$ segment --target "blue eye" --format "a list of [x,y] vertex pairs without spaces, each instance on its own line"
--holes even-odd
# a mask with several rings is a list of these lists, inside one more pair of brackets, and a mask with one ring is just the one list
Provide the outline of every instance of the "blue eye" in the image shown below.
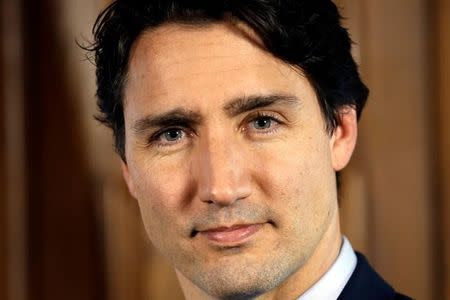
[[189,129],[185,128],[177,127],[170,128],[164,128],[150,136],[148,142],[148,146],[155,147],[167,147],[169,148],[174,147],[178,148],[187,143],[192,135],[192,133]]
[[272,121],[273,121],[271,117],[263,116],[261,117],[259,117],[254,120],[253,121],[253,125],[255,129],[260,130],[264,130],[270,128],[272,125]]
[[161,134],[161,138],[164,138],[166,141],[171,142],[177,141],[183,137],[183,131],[180,129],[169,129]]

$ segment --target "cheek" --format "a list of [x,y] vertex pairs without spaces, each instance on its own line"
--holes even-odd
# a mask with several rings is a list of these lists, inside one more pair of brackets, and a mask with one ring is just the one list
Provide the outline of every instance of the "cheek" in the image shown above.
[[289,218],[280,218],[280,222],[286,221],[291,223],[295,219],[307,219],[314,220],[321,216],[326,215],[334,198],[335,181],[334,174],[331,163],[331,157],[329,151],[328,141],[326,137],[316,137],[312,138],[298,139],[305,142],[297,142],[289,144],[284,141],[280,146],[275,145],[260,152],[258,166],[254,173],[258,187],[266,196],[265,198],[270,206],[275,206],[279,212],[278,216],[289,216]]
[[180,209],[187,200],[189,194],[189,177],[181,167],[173,167],[167,164],[157,166],[153,163],[149,162],[143,162],[135,164],[130,162],[130,166],[132,170],[130,174],[135,185],[136,195],[144,224],[148,234],[153,243],[157,246],[168,236],[172,236],[178,228],[182,228],[182,224],[178,224],[183,220],[179,217]]

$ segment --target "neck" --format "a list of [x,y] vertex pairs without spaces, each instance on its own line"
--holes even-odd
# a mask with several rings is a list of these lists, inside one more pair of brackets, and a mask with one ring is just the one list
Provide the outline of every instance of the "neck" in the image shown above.
[[301,295],[314,285],[330,268],[339,254],[342,242],[342,237],[340,229],[339,218],[337,209],[326,232],[313,253],[306,263],[295,273],[291,276],[280,286],[270,293],[269,297],[264,297],[260,299],[295,299]]
[[[325,274],[335,261],[339,253],[341,247],[342,239],[340,227],[338,211],[336,210],[328,228],[315,250],[311,256],[302,268],[288,278],[283,284],[272,290],[258,297],[257,300],[295,299],[304,293],[312,286]],[[178,271],[176,271],[182,289],[186,300],[201,299],[215,299],[207,294],[195,285]]]

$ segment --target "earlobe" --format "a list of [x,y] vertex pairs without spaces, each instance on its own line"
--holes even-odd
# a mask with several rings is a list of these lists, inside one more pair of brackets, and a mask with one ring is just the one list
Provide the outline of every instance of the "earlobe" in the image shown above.
[[125,181],[129,191],[131,195],[135,198],[136,198],[135,193],[135,189],[134,184],[132,180],[129,172],[128,165],[123,161],[121,161],[121,163],[122,175]]
[[332,165],[335,171],[339,171],[343,169],[348,163],[351,157],[356,144],[357,136],[357,123],[356,110],[350,107],[342,109],[340,116],[340,123],[334,132],[330,142],[332,157]]

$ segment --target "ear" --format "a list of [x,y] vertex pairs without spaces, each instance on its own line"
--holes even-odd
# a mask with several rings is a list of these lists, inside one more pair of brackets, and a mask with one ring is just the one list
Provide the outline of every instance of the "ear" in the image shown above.
[[332,165],[335,171],[339,171],[343,169],[348,163],[351,157],[356,144],[357,136],[357,122],[356,111],[351,107],[344,107],[340,112],[340,122],[339,126],[335,129],[332,136],[330,140],[330,146],[332,157]]
[[130,175],[128,165],[122,159],[121,164],[122,174],[125,181],[127,185],[129,191],[131,195],[135,198],[136,198],[135,187],[132,179]]

